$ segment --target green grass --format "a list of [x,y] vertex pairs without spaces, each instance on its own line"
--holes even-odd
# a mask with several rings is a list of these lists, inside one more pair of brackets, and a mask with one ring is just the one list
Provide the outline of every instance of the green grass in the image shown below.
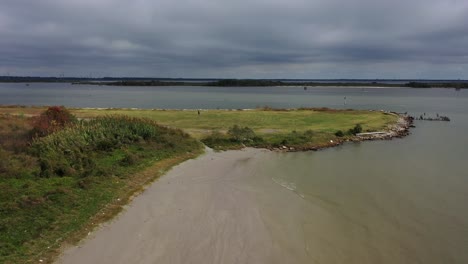
[[294,131],[303,131],[312,130],[318,132],[334,133],[338,130],[346,131],[359,123],[363,126],[363,131],[374,131],[385,129],[388,125],[396,122],[397,116],[376,111],[336,110],[294,110],[288,111],[258,110],[235,110],[231,111],[225,110],[209,110],[201,111],[201,115],[198,115],[196,110],[138,110],[118,109],[106,110],[84,109],[77,109],[71,111],[79,117],[86,118],[109,114],[124,114],[130,116],[143,117],[155,120],[160,124],[182,129],[197,138],[201,138],[215,130],[224,132],[234,125],[246,126],[251,128],[259,135],[282,134]]
[[[362,127],[364,132],[386,130],[391,125],[395,125],[398,115],[376,111],[317,109],[276,110],[272,109],[238,110],[203,110],[199,116],[197,110],[146,110],[112,109],[99,110],[95,109],[76,109],[72,111],[78,116],[84,118],[90,118],[108,114],[122,114],[152,119],[163,125],[182,129],[196,138],[200,139],[207,145],[217,150],[238,149],[246,146],[268,148],[274,148],[283,146],[292,147],[298,150],[303,150],[319,148],[330,144],[330,140],[339,141],[350,139],[350,134],[340,139],[334,134],[339,130],[346,132],[359,123]],[[243,141],[235,140],[226,135],[227,131],[235,125],[251,128],[257,137],[255,139]]]
[[[202,110],[199,117],[196,110],[146,110],[140,109],[136,110],[126,109],[71,109],[72,113],[81,118],[94,118],[92,117],[114,114],[121,114],[134,117],[148,118],[156,121],[160,124],[182,129],[197,138],[201,138],[215,130],[224,132],[234,125],[247,126],[251,128],[259,135],[288,133],[294,130],[299,131],[312,130],[318,132],[336,132],[336,130],[346,131],[358,123],[363,126],[363,131],[375,131],[384,129],[390,124],[394,124],[397,119],[396,115],[384,113],[379,111],[339,110],[325,109],[278,111],[257,109],[253,110]],[[14,115],[37,115],[45,108],[19,107],[0,107],[0,113],[8,113]]]
[[177,163],[201,153],[203,147],[199,142],[180,130],[160,126],[151,120],[114,116],[101,117],[89,121],[85,121],[28,143],[31,129],[31,121],[26,118],[11,116],[0,116],[0,184],[0,263],[20,263],[37,262],[40,258],[45,263],[51,262],[59,247],[65,241],[72,241],[81,237],[92,227],[115,214],[134,192],[140,190],[142,186],[162,174],[164,170]]

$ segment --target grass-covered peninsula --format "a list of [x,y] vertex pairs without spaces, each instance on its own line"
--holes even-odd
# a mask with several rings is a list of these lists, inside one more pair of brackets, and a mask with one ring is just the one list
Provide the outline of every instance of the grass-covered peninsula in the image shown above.
[[[244,110],[174,110],[148,109],[69,109],[77,118],[86,120],[108,115],[122,115],[150,119],[155,121],[159,124],[173,128],[181,129],[195,138],[216,149],[238,148],[244,146],[274,148],[286,146],[298,149],[311,149],[325,145],[329,145],[330,141],[338,142],[353,139],[356,133],[365,132],[386,131],[396,124],[400,117],[396,114],[379,111],[345,110],[338,110],[325,108],[303,109],[273,109],[267,108]],[[45,109],[40,107],[0,107],[0,113],[7,113],[12,115],[35,116]],[[352,131],[358,124],[360,129]]]
[[398,114],[376,111],[369,111],[321,109],[273,109],[267,108],[247,110],[165,110],[121,109],[65,109],[61,107],[0,107],[0,263],[37,262],[40,258],[44,262],[51,261],[62,244],[74,242],[87,234],[91,228],[115,215],[134,193],[175,164],[198,155],[203,149],[203,144],[218,150],[241,148],[247,146],[291,151],[316,149],[332,146],[350,140],[357,140],[359,133],[394,130],[401,118]]
[[[246,146],[268,148],[284,148],[299,150],[314,149],[329,146],[332,140],[333,145],[342,141],[352,139],[357,132],[370,132],[386,130],[398,121],[399,115],[377,111],[337,110],[324,108],[320,109],[277,109],[264,108],[248,110],[153,110],[105,109],[101,110],[93,109],[77,109],[73,111],[78,116],[84,118],[91,118],[104,115],[115,114],[149,118],[163,125],[182,129],[207,145],[215,149],[234,149]],[[360,131],[349,132],[357,125],[361,127]]]

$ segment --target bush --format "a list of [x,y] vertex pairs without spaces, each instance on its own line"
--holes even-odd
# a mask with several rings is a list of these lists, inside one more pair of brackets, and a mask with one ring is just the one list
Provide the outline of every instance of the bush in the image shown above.
[[37,118],[34,123],[32,133],[34,137],[43,137],[62,129],[67,126],[76,122],[76,117],[69,112],[65,107],[61,106],[51,106]]
[[120,163],[124,166],[131,166],[136,164],[140,159],[141,158],[137,155],[131,152],[127,151],[126,150],[123,158]]
[[301,145],[306,144],[313,141],[319,134],[316,132],[312,130],[307,130],[303,132],[293,130],[291,133],[285,134],[278,138],[276,142],[273,144],[276,146],[288,145],[289,146],[297,146]]
[[247,127],[241,128],[236,125],[229,129],[228,134],[223,134],[218,131],[214,131],[209,135],[205,137],[201,140],[207,146],[216,150],[239,149],[246,146],[256,146],[260,145],[264,143],[264,139],[262,137],[256,136],[252,129]]
[[305,136],[308,137],[313,137],[317,135],[317,133],[315,131],[311,130],[306,130],[304,133]]
[[362,132],[362,126],[360,124],[356,124],[354,128],[348,130],[348,133],[354,135],[355,135]]
[[337,130],[339,131],[335,132],[335,136],[339,137],[343,137],[344,135],[344,134],[341,130]]
[[240,148],[241,144],[238,142],[236,142],[230,138],[225,134],[223,134],[218,131],[212,131],[208,136],[204,137],[201,141],[207,146],[216,150],[222,150],[236,148]]
[[0,178],[19,178],[26,175],[29,175],[35,172],[37,168],[37,160],[33,157],[24,153],[15,153],[8,151],[6,151],[0,147]]
[[239,142],[252,141],[256,136],[254,132],[251,128],[247,127],[242,128],[237,125],[235,125],[228,130],[228,135],[234,140]]

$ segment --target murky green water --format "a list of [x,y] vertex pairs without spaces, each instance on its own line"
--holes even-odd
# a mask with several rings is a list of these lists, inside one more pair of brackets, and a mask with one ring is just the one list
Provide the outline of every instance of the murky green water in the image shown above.
[[326,88],[310,88],[305,92],[302,87],[230,88],[188,87],[121,87],[73,86],[66,84],[32,84],[27,87],[23,84],[0,84],[0,104],[50,105],[55,104],[80,107],[196,108],[252,108],[265,105],[276,107],[322,106],[340,108],[381,109],[433,116],[437,113],[449,116],[453,122],[427,122],[417,121],[411,135],[403,139],[350,144],[317,152],[295,153],[272,153],[259,169],[259,173],[295,193],[310,206],[321,210],[321,214],[296,213],[290,217],[300,217],[306,246],[316,263],[468,263],[468,90],[459,91],[444,89],[410,89]]
[[271,175],[272,179],[288,188],[307,201],[322,208],[327,214],[304,219],[304,229],[308,242],[315,245],[313,255],[318,256],[319,263],[468,263],[468,215],[466,202],[468,201],[468,177],[466,161],[468,156],[466,140],[456,140],[456,135],[447,124],[418,124],[418,128],[406,139],[389,142],[369,142],[357,144],[351,144],[324,151],[309,153],[275,154],[273,159],[265,163],[264,174]]

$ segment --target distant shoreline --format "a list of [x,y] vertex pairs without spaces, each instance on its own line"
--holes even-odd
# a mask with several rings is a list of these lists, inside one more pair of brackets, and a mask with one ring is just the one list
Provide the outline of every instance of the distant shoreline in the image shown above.
[[374,80],[366,79],[332,79],[328,80],[324,79],[313,80],[291,79],[175,79],[153,78],[87,78],[63,77],[59,78],[55,77],[16,77],[0,76],[0,83],[25,83],[27,86],[30,83],[70,83],[74,85],[123,86],[196,86],[221,87],[301,87],[305,90],[311,87],[354,87],[377,88],[445,88],[468,89],[468,80],[409,80],[378,79]]
[[441,83],[433,82],[435,83],[427,82],[408,82],[403,84],[391,83],[367,82],[290,82],[266,80],[221,80],[213,82],[179,82],[150,80],[152,81],[125,81],[103,82],[77,82],[71,84],[82,85],[95,85],[118,86],[197,86],[220,87],[303,87],[304,91],[311,87],[354,87],[377,88],[447,88],[464,89],[468,88],[468,82],[453,82]]

